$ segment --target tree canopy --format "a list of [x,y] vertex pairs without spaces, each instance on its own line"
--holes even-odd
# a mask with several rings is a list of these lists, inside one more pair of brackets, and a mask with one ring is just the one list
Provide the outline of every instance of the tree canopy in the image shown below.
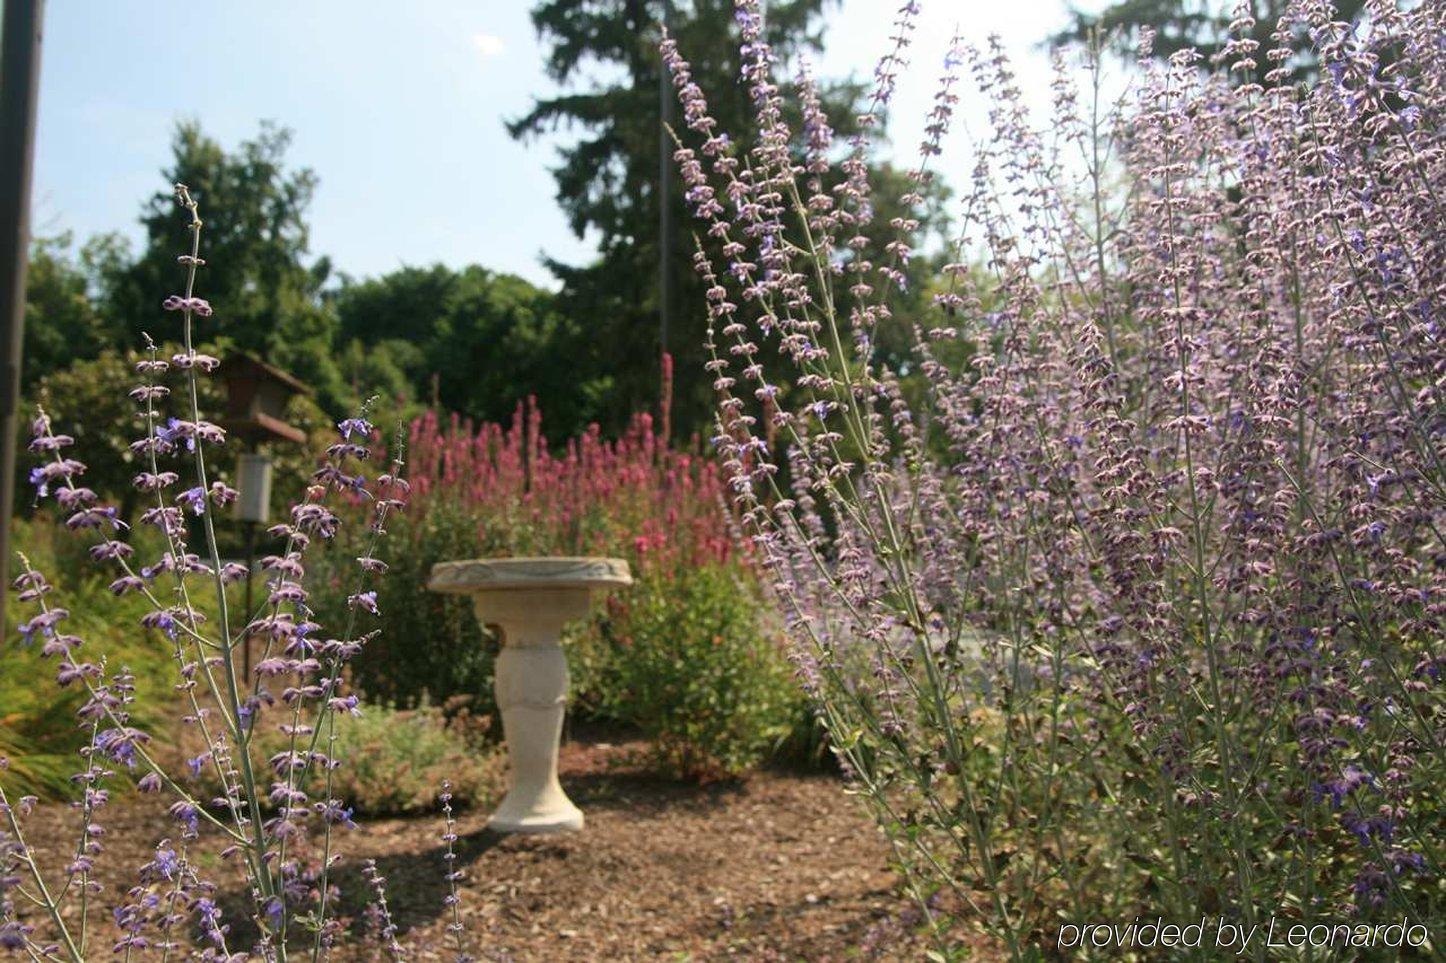
[[437,264],[426,268],[406,267],[377,278],[343,285],[334,298],[342,340],[353,347],[342,362],[388,359],[419,400],[478,419],[503,420],[510,415],[522,395],[535,395],[553,428],[571,433],[598,417],[610,384],[606,376],[589,372],[575,360],[587,352],[592,336],[581,323],[559,311],[556,296],[518,277],[472,265],[457,270]]
[[476,418],[504,419],[523,395],[535,394],[553,426],[574,430],[599,415],[609,378],[583,374],[573,359],[590,351],[582,327],[560,312],[555,295],[520,278],[479,267],[407,267],[364,281],[333,275],[327,258],[311,256],[308,210],[318,182],[313,172],[288,164],[289,131],[269,124],[232,150],[225,149],[193,123],[182,123],[173,137],[173,157],[157,190],[142,206],[143,249],[136,255],[114,234],[94,238],[76,252],[68,236],[39,240],[34,244],[28,293],[24,384],[28,396],[36,397],[46,384],[71,385],[74,380],[54,379],[79,362],[98,362],[92,373],[118,371],[123,355],[142,346],[144,333],[163,343],[177,334],[159,302],[181,281],[176,259],[185,237],[170,184],[186,183],[201,203],[205,227],[204,267],[199,290],[217,309],[202,335],[225,351],[242,350],[298,375],[310,384],[320,405],[336,418],[351,413],[366,397],[379,396],[401,415],[426,402]]
[[[532,16],[548,48],[547,71],[565,92],[539,100],[508,128],[521,139],[564,127],[577,135],[559,154],[556,195],[574,231],[598,239],[598,257],[587,264],[549,263],[561,286],[556,293],[482,266],[409,266],[366,280],[334,274],[329,259],[312,251],[309,215],[319,178],[290,160],[291,131],[269,123],[233,147],[223,146],[193,121],[176,126],[170,160],[140,211],[141,239],[134,252],[113,234],[90,240],[77,251],[63,237],[36,244],[29,293],[25,390],[34,399],[75,363],[92,362],[109,377],[147,333],[159,343],[175,339],[174,321],[159,304],[182,280],[176,261],[185,239],[172,185],[183,182],[200,201],[206,234],[199,293],[217,308],[201,335],[218,354],[241,350],[298,375],[313,388],[316,404],[334,418],[350,414],[363,399],[380,396],[388,414],[408,415],[427,404],[478,419],[506,419],[524,396],[535,395],[553,433],[571,433],[595,421],[608,433],[660,402],[661,348],[675,355],[672,423],[680,435],[708,431],[713,394],[703,364],[704,298],[692,269],[693,227],[677,183],[667,204],[674,237],[665,257],[660,229],[660,168],[673,163],[662,136],[675,94],[661,74],[658,24],[665,18],[712,96],[713,111],[746,151],[751,107],[743,84],[732,0],[542,0]],[[836,0],[780,0],[770,5],[765,33],[783,65],[821,46],[821,15]],[[823,85],[823,106],[841,137],[852,134],[863,85],[843,82]],[[901,195],[915,190],[900,168],[874,165],[876,224],[887,225]],[[660,264],[665,262],[675,290],[670,335],[664,345],[659,332]],[[925,298],[928,258],[919,257],[912,268],[921,279],[893,296],[900,302]],[[926,223],[938,224],[943,189],[927,186]],[[877,342],[885,353],[907,341],[881,329]]]
[[[683,431],[706,427],[711,395],[703,365],[704,315],[702,289],[692,270],[691,222],[676,178],[667,209],[676,228],[667,266],[676,287],[667,345],[661,344],[659,319],[661,278],[660,142],[665,105],[671,112],[672,86],[661,95],[660,25],[665,21],[688,55],[700,84],[710,90],[712,106],[722,128],[738,134],[752,129],[746,93],[738,82],[741,67],[731,0],[544,0],[533,8],[532,21],[548,50],[546,72],[565,92],[536,100],[530,112],[508,124],[513,137],[530,138],[562,128],[576,134],[576,140],[560,149],[554,172],[557,199],[577,236],[597,235],[599,258],[583,266],[549,262],[561,284],[560,309],[591,332],[579,361],[611,376],[604,422],[618,429],[632,411],[655,405],[659,396],[660,356],[663,348],[675,355],[674,423]],[[820,16],[832,0],[780,0],[769,5],[765,36],[784,60],[821,46]],[[853,86],[836,86],[828,90],[829,108],[845,124],[858,91]]]
[[125,259],[125,247],[114,234],[95,237],[82,248],[78,257],[72,252],[72,236],[65,234],[55,237],[36,239],[31,247],[25,310],[25,335],[22,364],[22,391],[30,392],[43,376],[80,360],[95,360],[104,350],[121,346],[126,334],[100,302],[101,293],[97,289],[100,276]]
[[330,350],[336,335],[334,316],[325,310],[320,295],[332,272],[326,257],[311,258],[307,213],[318,181],[312,170],[288,168],[285,155],[292,139],[291,131],[263,121],[259,133],[228,153],[194,122],[179,124],[173,141],[173,164],[163,172],[164,184],[143,206],[141,221],[146,239],[143,253],[114,277],[110,307],[129,334],[128,346],[139,344],[143,330],[159,341],[172,335],[159,301],[177,285],[178,217],[171,184],[185,183],[200,203],[205,225],[206,266],[202,278],[206,297],[217,306],[214,335],[287,370],[307,381],[328,408],[339,408],[351,402]]

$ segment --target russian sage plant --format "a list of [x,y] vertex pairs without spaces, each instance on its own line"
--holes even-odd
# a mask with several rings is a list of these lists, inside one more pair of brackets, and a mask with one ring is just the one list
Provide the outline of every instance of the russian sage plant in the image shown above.
[[[757,0],[737,0],[743,84],[756,112],[753,131],[722,132],[674,41],[660,48],[683,108],[675,155],[698,225],[722,453],[736,500],[769,567],[795,641],[794,657],[851,778],[888,833],[928,915],[980,925],[1015,959],[1055,951],[1061,922],[1193,921],[1208,913],[1255,925],[1274,917],[1311,924],[1442,920],[1443,609],[1446,508],[1441,381],[1446,281],[1446,6],[1371,0],[1358,24],[1340,22],[1322,0],[1293,1],[1263,50],[1245,3],[1215,64],[1183,51],[1162,64],[1144,57],[1118,100],[1105,97],[1097,63],[1080,75],[1059,58],[1047,124],[1033,121],[999,43],[951,45],[904,206],[917,210],[962,96],[980,99],[988,116],[963,175],[958,230],[927,316],[894,316],[891,295],[906,281],[918,220],[897,217],[881,250],[867,241],[874,213],[865,135],[838,144],[807,71],[785,83],[761,34]],[[918,11],[903,5],[860,130],[876,126],[890,103]],[[1318,80],[1298,80],[1291,50],[1306,40],[1322,69]],[[911,353],[891,356],[879,348],[885,326],[913,333]]]
[[[150,609],[140,622],[171,648],[181,715],[205,748],[180,773],[165,766],[149,732],[132,723],[133,686],[126,669],[108,667],[103,653],[87,659],[83,640],[64,631],[68,612],[56,602],[47,578],[22,557],[18,599],[35,608],[20,633],[57,662],[56,682],[86,690],[79,718],[89,736],[78,774],[77,824],[71,858],[58,868],[42,865],[25,833],[36,799],[7,797],[0,772],[0,946],[39,960],[79,960],[102,956],[167,958],[183,950],[211,960],[326,955],[343,932],[336,910],[334,831],[352,827],[351,814],[332,792],[340,718],[360,712],[356,696],[345,693],[343,671],[372,635],[365,624],[378,614],[374,582],[387,568],[376,556],[389,516],[403,508],[408,486],[399,459],[370,482],[357,467],[372,455],[373,427],[364,417],[348,418],[288,521],[269,530],[283,549],[262,559],[268,593],[256,611],[233,613],[235,599],[226,587],[247,575],[243,566],[222,560],[216,537],[216,511],[238,497],[232,488],[209,477],[207,451],[224,443],[225,431],[201,415],[198,384],[221,363],[194,346],[213,308],[196,294],[203,224],[187,187],[177,185],[177,198],[188,219],[190,250],[178,259],[184,271],[184,293],[166,298],[162,307],[179,318],[180,349],[166,358],[154,342],[137,366],[142,383],[132,391],[146,430],[130,447],[141,467],[134,484],[149,504],[138,519],[162,533],[165,547],[158,558],[143,560],[125,539],[127,523],[79,482],[85,465],[66,454],[74,439],[56,432],[43,411],[34,422],[31,449],[41,460],[30,476],[40,498],[54,498],[68,528],[92,537],[91,558],[114,570],[113,593],[143,595]],[[133,783],[138,791],[168,796],[170,827],[158,826],[154,856],[135,871],[130,888],[104,907],[96,871],[104,846],[104,812],[112,792]],[[304,582],[307,552],[337,533],[336,501],[370,505],[365,551],[355,561],[356,583],[345,624],[330,639],[312,619]],[[261,734],[280,731],[283,749],[261,756]],[[243,674],[241,654],[247,644],[259,655],[250,678]],[[400,952],[393,926],[385,932],[384,948],[395,959]],[[163,383],[172,371],[180,374],[179,398]],[[385,916],[381,878],[369,877]],[[203,798],[201,785],[220,786],[213,798]],[[451,900],[459,876],[449,862]],[[200,550],[191,548],[192,531],[199,531]],[[448,848],[456,837],[448,814]]]

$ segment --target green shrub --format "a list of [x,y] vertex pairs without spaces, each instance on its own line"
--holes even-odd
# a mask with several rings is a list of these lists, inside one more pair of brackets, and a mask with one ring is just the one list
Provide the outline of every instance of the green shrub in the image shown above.
[[[495,715],[492,686],[496,641],[481,628],[468,597],[430,592],[425,588],[434,563],[503,552],[479,542],[476,515],[458,504],[439,499],[427,512],[404,513],[389,523],[389,537],[394,547],[387,576],[376,583],[382,631],[352,664],[352,681],[372,700],[406,707],[466,695],[477,713]],[[312,600],[325,618],[344,617],[346,598],[351,591],[353,557],[361,552],[361,543],[330,546],[328,552],[311,560],[311,571],[324,575]],[[357,526],[342,538],[355,538]]]
[[[136,720],[151,730],[153,708],[172,698],[171,646],[160,633],[140,627],[139,620],[150,608],[145,599],[135,594],[116,599],[106,588],[108,578],[86,557],[89,541],[43,517],[32,520],[12,520],[12,545],[46,572],[54,573],[52,603],[72,612],[66,631],[85,640],[81,652],[94,662],[103,656],[109,671],[127,669],[134,674],[138,694]],[[17,624],[26,614],[20,605],[9,604],[0,645],[0,756],[10,760],[4,779],[6,788],[50,798],[65,797],[74,791],[68,776],[84,766],[77,753],[86,743],[86,733],[79,727],[76,715],[83,693],[76,685],[62,690],[53,684],[54,662],[41,658],[39,645],[26,645],[18,635]],[[151,557],[146,531],[134,539],[139,553]]]
[[765,761],[811,721],[778,640],[768,634],[756,585],[734,565],[712,564],[661,575],[647,571],[631,591],[609,600],[606,610],[572,646],[572,661],[578,677],[578,700],[584,710],[606,721],[637,727],[654,743],[656,760],[665,771],[688,779],[736,775]]
[[378,706],[364,707],[361,717],[339,720],[335,755],[348,761],[333,773],[334,796],[361,814],[371,816],[412,814],[436,810],[438,790],[445,780],[451,780],[454,805],[487,807],[498,797],[502,774],[501,757],[495,745],[470,734],[456,719],[449,721],[438,707],[424,705],[407,711]]
[[[503,762],[496,744],[482,737],[489,724],[485,716],[480,721],[463,711],[449,716],[438,707],[425,704],[413,709],[397,709],[378,704],[363,704],[360,716],[337,716],[335,746],[327,750],[328,732],[321,733],[319,749],[346,762],[332,772],[331,795],[360,816],[376,817],[420,814],[438,809],[437,796],[444,781],[451,781],[454,806],[488,806],[501,794]],[[257,733],[259,757],[289,749],[288,737],[275,729]],[[208,792],[220,791],[212,768],[204,768],[199,778]],[[314,781],[306,789],[313,795],[320,793]],[[199,747],[191,744],[183,751],[193,754]]]

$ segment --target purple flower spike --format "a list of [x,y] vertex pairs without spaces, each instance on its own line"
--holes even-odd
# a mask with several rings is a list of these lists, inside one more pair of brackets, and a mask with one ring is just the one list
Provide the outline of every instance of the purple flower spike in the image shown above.
[[37,634],[47,637],[53,634],[55,625],[69,617],[69,612],[62,608],[54,608],[35,616],[20,625],[19,630],[24,641],[28,644],[32,643]]
[[169,639],[174,640],[177,636],[179,629],[179,624],[172,610],[161,610],[148,613],[141,618],[141,624],[145,627],[159,630]]
[[187,835],[194,836],[197,830],[199,821],[198,810],[194,804],[184,800],[172,804],[169,809],[170,815],[185,828]]
[[193,514],[199,516],[205,514],[206,502],[206,493],[204,489],[198,486],[189,489],[177,496],[177,502],[181,507],[189,509]]
[[364,610],[373,615],[380,615],[377,603],[377,593],[372,590],[348,596],[348,604],[351,608]]
[[239,491],[218,481],[211,484],[210,497],[218,506],[225,506],[234,503],[239,496]]
[[171,295],[162,301],[162,309],[169,311],[189,311],[201,317],[209,317],[212,313],[212,309],[209,303],[204,299],[197,297],[186,298],[179,295]]
[[373,425],[364,418],[355,417],[346,419],[338,423],[338,429],[344,439],[351,439],[353,435],[363,438],[369,438],[374,429]]

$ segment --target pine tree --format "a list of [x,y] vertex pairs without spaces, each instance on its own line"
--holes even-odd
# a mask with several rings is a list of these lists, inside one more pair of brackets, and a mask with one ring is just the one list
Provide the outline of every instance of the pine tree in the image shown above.
[[[513,137],[530,138],[562,127],[578,132],[577,141],[561,149],[555,175],[558,199],[576,235],[596,234],[600,247],[598,260],[582,266],[550,261],[549,266],[562,283],[560,309],[584,328],[591,358],[569,359],[613,380],[606,409],[616,429],[631,411],[654,406],[659,396],[660,356],[664,348],[675,356],[674,425],[680,434],[707,429],[712,394],[703,364],[704,315],[702,289],[692,270],[692,225],[675,178],[668,205],[673,241],[666,261],[673,291],[667,345],[660,342],[661,238],[659,200],[662,123],[674,104],[672,87],[664,84],[657,47],[663,20],[686,52],[724,128],[739,136],[750,130],[747,94],[738,81],[741,68],[732,0],[544,0],[533,9],[533,24],[549,47],[547,74],[561,86],[580,88],[536,101],[531,111],[508,124]],[[820,17],[832,0],[777,0],[769,5],[765,33],[782,62],[821,48]],[[861,89],[855,84],[837,84],[827,88],[827,109],[847,131]]]

